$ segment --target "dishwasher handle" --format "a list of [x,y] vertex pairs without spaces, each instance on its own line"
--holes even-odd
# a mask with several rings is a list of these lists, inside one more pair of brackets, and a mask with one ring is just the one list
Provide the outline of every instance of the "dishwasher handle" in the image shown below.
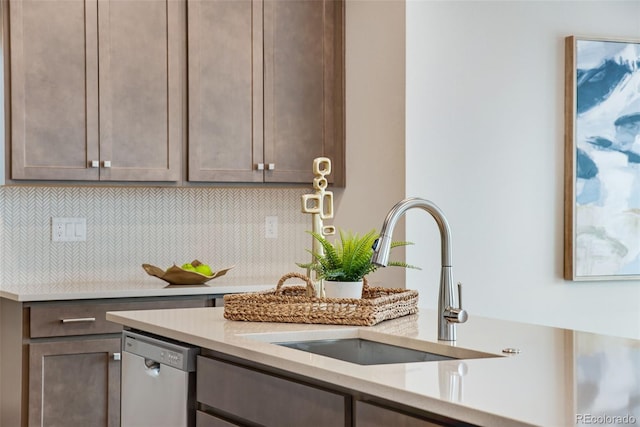
[[144,357],[144,361],[145,369],[148,375],[156,377],[159,376],[160,372],[161,364],[153,359],[145,358]]

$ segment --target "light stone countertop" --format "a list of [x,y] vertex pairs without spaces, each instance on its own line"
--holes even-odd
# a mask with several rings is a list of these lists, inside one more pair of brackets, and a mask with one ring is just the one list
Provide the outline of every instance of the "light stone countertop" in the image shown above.
[[[553,427],[594,424],[608,425],[640,423],[640,341],[562,329],[471,316],[468,322],[458,326],[458,341],[454,344],[437,341],[436,311],[423,309],[417,314],[388,321],[369,327],[228,321],[223,318],[224,308],[197,308],[193,309],[109,312],[106,319],[134,328],[221,352],[244,359],[375,396],[470,423],[487,426],[509,426],[534,425]],[[363,366],[275,345],[270,342],[353,336],[383,340],[400,345],[412,343],[425,348],[435,345],[464,348],[493,354],[499,357],[489,358]],[[519,354],[505,356],[501,351],[506,348],[518,348]]]
[[149,277],[139,281],[121,282],[96,281],[92,282],[39,284],[14,286],[5,284],[0,291],[0,297],[20,302],[93,299],[143,297],[202,295],[222,295],[230,293],[239,293],[260,291],[274,288],[274,284],[261,283],[255,279],[233,278],[222,277],[214,279],[202,285],[170,285],[161,279]]

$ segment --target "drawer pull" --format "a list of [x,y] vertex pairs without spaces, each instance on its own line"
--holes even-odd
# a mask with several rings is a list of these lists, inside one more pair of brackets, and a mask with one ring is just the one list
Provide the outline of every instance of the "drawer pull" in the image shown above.
[[120,361],[121,359],[121,353],[119,352],[115,353],[113,353],[113,360],[116,361]]
[[97,318],[93,317],[87,317],[85,318],[78,318],[62,319],[61,321],[63,324],[68,323],[90,322],[95,322]]

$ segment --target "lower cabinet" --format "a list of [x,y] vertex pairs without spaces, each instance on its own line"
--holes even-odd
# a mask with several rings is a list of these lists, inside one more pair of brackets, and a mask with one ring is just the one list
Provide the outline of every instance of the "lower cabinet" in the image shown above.
[[470,424],[436,414],[407,407],[398,402],[390,402],[355,391],[348,390],[307,378],[294,377],[285,372],[262,366],[203,348],[197,362],[197,400],[196,427],[262,426],[269,427],[298,427],[302,426],[331,427],[474,427]]
[[308,426],[329,426],[336,427],[349,425],[348,414],[350,399],[348,395],[326,390],[224,361],[199,356],[197,366],[197,401],[205,408],[209,409],[214,417],[207,417],[202,413],[197,419],[197,427],[213,426],[257,424],[265,426],[291,427]]
[[199,410],[196,413],[196,427],[228,427],[237,426],[237,424],[227,421],[218,417]]
[[120,404],[119,400],[120,384],[120,350],[121,340],[116,338],[82,340],[36,343],[29,345],[29,425],[66,426],[103,426],[116,427],[120,425]]
[[2,379],[0,383],[0,427],[120,427],[120,389],[121,325],[106,321],[105,313],[109,311],[203,307],[214,305],[213,295],[182,296],[37,302],[21,302],[0,298],[0,324],[1,330],[0,355]]
[[411,416],[401,412],[388,408],[360,401],[355,401],[354,427],[387,427],[391,426],[396,427],[437,427],[444,426],[447,424],[438,424],[434,422]]

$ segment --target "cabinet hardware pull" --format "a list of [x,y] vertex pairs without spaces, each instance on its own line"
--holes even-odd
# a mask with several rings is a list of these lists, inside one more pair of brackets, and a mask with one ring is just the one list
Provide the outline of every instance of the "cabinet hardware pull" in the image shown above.
[[265,165],[263,164],[265,163],[258,163],[256,167],[258,171],[259,170],[264,170]]
[[93,317],[88,317],[86,318],[77,318],[65,319],[61,319],[62,324],[66,323],[70,323],[89,322],[95,322],[97,318]]
[[275,170],[275,164],[273,163],[269,163],[268,166],[268,170]]
[[110,160],[107,160],[103,161],[103,167],[106,168],[110,168],[111,166],[111,162]]
[[99,161],[97,160],[92,160],[90,164],[91,167],[94,168],[98,168],[99,166]]
[[119,352],[113,354],[113,360],[116,361],[120,361],[121,359],[121,353]]

